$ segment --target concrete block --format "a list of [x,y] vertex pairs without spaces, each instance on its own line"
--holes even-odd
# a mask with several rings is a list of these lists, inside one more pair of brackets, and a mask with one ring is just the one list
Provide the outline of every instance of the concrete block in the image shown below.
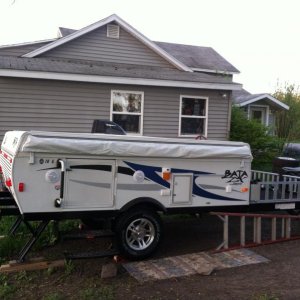
[[109,278],[116,277],[117,273],[117,265],[114,263],[107,263],[102,266],[101,274],[101,278],[103,279],[105,278]]

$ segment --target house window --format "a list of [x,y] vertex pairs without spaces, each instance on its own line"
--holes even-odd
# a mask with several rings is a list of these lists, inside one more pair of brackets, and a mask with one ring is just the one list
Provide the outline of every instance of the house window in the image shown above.
[[143,134],[143,104],[144,94],[143,92],[129,91],[117,91],[115,90],[111,92],[111,120],[121,126],[127,133],[138,134]]
[[193,137],[199,135],[207,136],[208,98],[204,97],[192,96],[181,96],[180,101],[180,105],[179,136],[191,136]]

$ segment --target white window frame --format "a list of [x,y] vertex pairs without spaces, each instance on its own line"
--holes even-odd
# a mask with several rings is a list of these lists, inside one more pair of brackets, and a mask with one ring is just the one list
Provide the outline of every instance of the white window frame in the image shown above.
[[[140,132],[138,133],[128,132],[128,135],[143,135],[143,125],[144,107],[144,93],[143,91],[139,91],[121,90],[111,90],[111,101],[110,116],[110,120],[113,121],[113,116],[114,114],[123,115],[136,115],[140,116]],[[141,112],[114,112],[113,109],[113,93],[129,93],[140,94],[141,96]]]
[[264,122],[262,122],[263,125],[268,126],[269,126],[269,121],[270,107],[267,105],[249,105],[248,108],[247,115],[248,113],[248,118],[250,121],[251,117],[251,109],[255,108],[260,109],[265,109],[265,118]]
[[[207,137],[208,127],[208,108],[209,98],[205,96],[201,96],[185,95],[180,95],[180,99],[179,116],[179,123],[178,136],[181,137],[196,137],[200,134],[195,134],[189,135],[181,134],[182,117],[186,118],[190,118],[205,119],[205,128],[204,137],[208,138]],[[200,99],[206,100],[205,101],[205,116],[200,116],[186,115],[182,115],[182,102],[183,98]]]

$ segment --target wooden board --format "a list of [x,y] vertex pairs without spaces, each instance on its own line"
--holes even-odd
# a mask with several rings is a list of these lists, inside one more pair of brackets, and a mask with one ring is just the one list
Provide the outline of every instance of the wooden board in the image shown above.
[[23,271],[30,271],[46,269],[51,268],[65,267],[65,260],[46,261],[41,259],[42,258],[34,258],[22,263],[19,263],[15,261],[12,261],[7,264],[3,265],[0,266],[0,273],[9,273]]
[[186,276],[198,274],[203,275],[210,275],[215,270],[237,267],[245,265],[269,262],[269,260],[248,249],[239,249],[226,252],[218,253],[201,252],[171,257],[167,257],[158,259],[134,262],[127,262],[122,264],[125,269],[135,278],[140,282],[150,281],[155,280],[168,279],[176,277]]

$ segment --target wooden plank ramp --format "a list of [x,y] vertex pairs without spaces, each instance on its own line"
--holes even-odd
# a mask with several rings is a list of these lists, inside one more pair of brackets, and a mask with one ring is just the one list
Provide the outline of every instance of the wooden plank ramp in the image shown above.
[[8,264],[4,264],[0,266],[0,273],[10,273],[24,271],[31,271],[52,268],[64,267],[65,265],[65,260],[60,260],[48,261],[41,257],[37,257],[39,258],[34,258],[30,259],[25,262],[10,261]]

